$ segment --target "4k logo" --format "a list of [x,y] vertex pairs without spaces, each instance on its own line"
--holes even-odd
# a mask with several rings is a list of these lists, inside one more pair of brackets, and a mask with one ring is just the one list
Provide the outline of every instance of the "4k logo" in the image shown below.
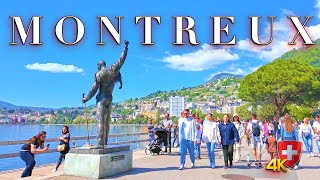
[[283,170],[281,171],[287,172],[287,170],[285,166],[284,167],[284,163],[288,160],[286,159],[285,159],[281,161],[281,159],[272,159],[268,164],[266,167],[267,170],[273,170],[274,172],[278,171],[279,173],[281,168]]

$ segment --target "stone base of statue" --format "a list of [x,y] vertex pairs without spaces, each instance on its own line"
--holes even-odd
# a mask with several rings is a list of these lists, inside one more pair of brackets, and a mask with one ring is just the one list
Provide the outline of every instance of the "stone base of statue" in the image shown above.
[[102,149],[98,149],[87,147],[72,148],[66,156],[64,166],[64,174],[67,175],[77,176],[95,179],[105,178],[111,176],[121,173],[126,172],[132,169],[132,158],[133,154],[131,149],[129,145],[121,146],[109,146]]

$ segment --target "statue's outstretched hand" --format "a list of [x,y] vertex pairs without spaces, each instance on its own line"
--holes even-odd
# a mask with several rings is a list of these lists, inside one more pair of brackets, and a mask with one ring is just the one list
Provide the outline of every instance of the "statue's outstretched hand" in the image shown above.
[[125,40],[124,42],[127,48],[128,44],[129,46],[129,41]]

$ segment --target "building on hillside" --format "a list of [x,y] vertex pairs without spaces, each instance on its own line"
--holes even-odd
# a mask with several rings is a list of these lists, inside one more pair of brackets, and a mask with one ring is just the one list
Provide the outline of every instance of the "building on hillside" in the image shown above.
[[184,97],[176,96],[170,96],[169,99],[169,112],[170,116],[173,116],[180,117],[181,113],[185,108],[185,99]]
[[111,113],[110,118],[111,116],[111,121],[116,122],[119,120],[123,119],[122,118],[119,114],[113,113]]
[[186,104],[186,108],[191,109],[197,108],[196,107],[196,103],[192,102]]
[[144,111],[150,111],[154,109],[155,109],[155,103],[148,102],[146,103],[141,104],[141,110]]
[[138,115],[139,117],[141,113],[141,111],[139,110],[134,110],[134,112],[132,114],[132,119],[136,119]]
[[232,103],[228,103],[222,107],[222,113],[227,113],[232,114],[236,113],[236,108],[240,106],[242,104],[239,102],[230,102]]

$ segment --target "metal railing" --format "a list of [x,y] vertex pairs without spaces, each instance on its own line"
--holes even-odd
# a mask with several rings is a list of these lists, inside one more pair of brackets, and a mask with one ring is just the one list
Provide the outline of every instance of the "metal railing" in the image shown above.
[[[110,145],[129,144],[133,143],[146,142],[149,140],[147,139],[137,139],[139,140],[120,141],[113,142],[107,143]],[[17,140],[15,141],[0,141],[0,146],[13,145],[18,145],[26,143],[29,140]],[[114,138],[129,136],[137,136],[148,135],[148,133],[124,133],[122,134],[111,134],[107,137],[116,137]],[[14,153],[0,154],[0,159],[7,158],[17,157],[19,156],[19,152]],[[87,138],[87,136],[77,136],[79,137],[74,137],[70,138],[70,142],[72,140],[86,140]],[[51,139],[46,139],[45,143],[46,142],[57,142],[59,141],[58,138],[49,138]],[[49,151],[45,153],[50,153],[57,152],[57,150],[55,149],[49,149]],[[94,139],[97,137],[95,136],[90,136],[89,139]]]

